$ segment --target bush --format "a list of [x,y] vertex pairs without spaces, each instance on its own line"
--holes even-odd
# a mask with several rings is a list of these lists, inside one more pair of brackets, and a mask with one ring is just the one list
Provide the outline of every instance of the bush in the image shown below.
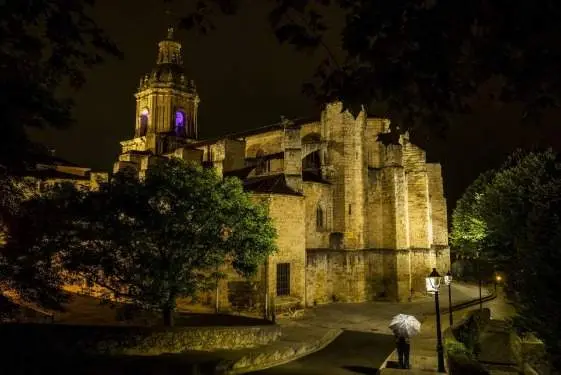
[[490,319],[490,309],[480,310],[470,311],[466,317],[454,326],[446,330],[444,334],[444,348],[447,358],[449,374],[457,375],[487,375],[490,373],[476,360],[480,350],[479,341],[480,333]]
[[480,351],[480,345],[479,338],[481,332],[490,319],[490,309],[484,309],[472,311],[457,325],[452,328],[452,332],[455,338],[465,346],[468,351],[476,357]]

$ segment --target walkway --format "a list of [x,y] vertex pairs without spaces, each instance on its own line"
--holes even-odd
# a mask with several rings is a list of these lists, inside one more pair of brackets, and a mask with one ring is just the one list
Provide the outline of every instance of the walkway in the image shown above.
[[[352,304],[340,303],[319,306],[307,310],[302,318],[295,320],[282,320],[278,322],[283,328],[283,335],[279,341],[266,348],[258,348],[253,351],[269,352],[276,346],[283,346],[285,342],[305,344],[305,332],[323,330],[341,331],[344,332],[325,348],[307,356],[298,355],[292,358],[288,356],[276,363],[272,362],[255,363],[247,367],[240,366],[234,373],[242,373],[252,370],[257,374],[326,374],[330,375],[375,374],[394,349],[394,340],[388,325],[393,316],[400,313],[413,314],[421,320],[434,312],[434,299],[428,295],[408,303],[373,302]],[[457,283],[452,288],[452,303],[457,304],[474,300],[480,296],[477,286]],[[434,335],[434,330],[423,326],[423,331],[430,329],[430,335]],[[441,304],[443,308],[448,308],[448,299]],[[489,296],[489,292],[485,289],[482,296]]]
[[[421,371],[426,374],[428,372],[437,373],[437,355],[436,348],[437,344],[436,335],[436,320],[434,315],[426,317],[421,334],[415,337],[411,341],[411,370],[403,370],[383,368],[380,374],[387,375],[394,375],[416,374]],[[483,303],[483,307],[490,308],[491,312],[491,319],[496,320],[501,320],[513,316],[514,310],[504,299],[499,291],[498,298]],[[477,304],[463,311],[454,312],[454,320],[460,319],[470,310],[478,309],[479,305]],[[446,313],[441,316],[441,328],[443,333],[449,326],[449,317]],[[392,361],[398,361],[395,351],[388,359]],[[491,347],[485,352],[495,351]],[[503,355],[497,352],[496,355]],[[504,340],[500,340],[504,345]]]

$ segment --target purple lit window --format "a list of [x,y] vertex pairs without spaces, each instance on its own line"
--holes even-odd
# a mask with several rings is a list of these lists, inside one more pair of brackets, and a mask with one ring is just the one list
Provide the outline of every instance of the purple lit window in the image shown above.
[[148,119],[149,113],[147,109],[144,109],[141,113],[140,117],[139,136],[143,136],[146,135],[147,130],[148,126]]
[[185,113],[182,111],[176,111],[175,120],[175,132],[177,136],[185,136],[185,122],[186,124]]

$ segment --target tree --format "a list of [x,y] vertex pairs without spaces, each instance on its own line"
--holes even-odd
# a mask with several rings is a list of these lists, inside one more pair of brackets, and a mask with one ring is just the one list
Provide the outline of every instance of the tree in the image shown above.
[[196,297],[199,292],[213,288],[219,275],[216,271],[219,265],[230,263],[236,271],[245,276],[251,276],[275,249],[275,229],[264,208],[253,204],[238,179],[230,178],[224,180],[212,169],[205,169],[174,158],[161,160],[148,170],[145,178],[141,180],[131,173],[118,173],[110,184],[91,194],[77,222],[82,229],[81,242],[73,251],[76,262],[69,262],[70,269],[83,275],[90,283],[99,285],[107,291],[105,297],[124,300],[142,308],[162,311],[164,325],[173,325],[172,315],[179,297]]
[[[561,261],[561,237],[558,233],[561,229],[561,158],[550,150],[545,152],[514,153],[498,171],[484,175],[467,190],[461,201],[466,205],[458,205],[454,214],[454,225],[451,237],[459,245],[465,244],[480,249],[484,257],[490,260],[506,274],[505,293],[515,307],[519,316],[515,323],[522,329],[536,332],[546,345],[555,367],[561,369],[560,341],[561,319],[558,312],[561,308],[556,292],[561,286],[561,282],[558,276],[558,266]],[[475,220],[484,228],[480,236],[470,236],[470,223]],[[477,199],[472,199],[477,191]]]
[[32,147],[25,129],[50,127],[65,128],[72,123],[71,113],[72,101],[68,98],[63,98],[58,91],[60,87],[68,85],[78,89],[84,82],[85,70],[104,61],[103,55],[121,56],[120,51],[105,35],[88,14],[94,4],[94,0],[46,0],[42,1],[22,0],[4,0],[0,5],[0,92],[5,93],[0,101],[0,120],[2,135],[0,139],[0,164],[12,169],[22,167]]
[[[522,103],[525,109],[523,118],[539,120],[540,109],[558,107],[561,91],[561,75],[557,73],[561,60],[561,47],[558,42],[561,36],[558,20],[561,15],[561,3],[547,0],[530,1],[526,0],[507,1],[501,0],[472,1],[412,0],[270,0],[273,7],[268,19],[280,43],[288,43],[306,51],[320,48],[327,52],[314,77],[304,85],[304,92],[314,97],[321,104],[340,99],[356,115],[363,105],[369,105],[369,111],[392,120],[392,133],[381,139],[386,142],[397,142],[399,133],[409,131],[425,133],[444,130],[450,114],[468,113],[475,98],[484,94],[497,101]],[[205,33],[215,28],[214,19],[218,13],[233,15],[245,3],[241,0],[199,0],[193,13],[185,16],[181,25],[187,28],[196,27]],[[345,15],[340,35],[343,58],[337,58],[325,37],[327,29],[326,14]],[[497,89],[486,93],[482,90],[491,82],[496,83]]]
[[74,208],[83,197],[84,193],[79,192],[71,185],[64,184],[51,187],[40,194],[35,193],[33,182],[7,176],[0,180],[3,195],[1,201],[3,214],[0,218],[0,226],[3,237],[0,241],[0,299],[10,296],[22,301],[38,305],[44,308],[62,311],[64,303],[68,301],[68,294],[63,291],[62,286],[71,279],[64,269],[63,260],[69,256],[65,251],[69,248],[67,244],[76,243],[74,232],[66,229],[74,227]]
[[481,174],[466,190],[460,199],[457,203],[452,216],[452,230],[450,234],[450,242],[457,256],[465,258],[478,258],[478,255],[485,246],[485,241],[488,236],[486,223],[480,211],[480,207],[479,203],[481,200],[486,188],[496,172],[492,170]]

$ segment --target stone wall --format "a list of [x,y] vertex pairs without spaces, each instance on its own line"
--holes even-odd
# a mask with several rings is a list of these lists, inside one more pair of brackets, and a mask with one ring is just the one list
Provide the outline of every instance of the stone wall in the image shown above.
[[[224,267],[221,271],[227,275],[226,279],[220,281],[218,296],[219,300],[219,307],[221,311],[234,310],[241,310],[258,312],[264,309],[265,297],[267,293],[269,307],[273,304],[280,305],[288,302],[293,305],[304,305],[305,291],[305,273],[306,253],[304,240],[305,236],[305,202],[303,196],[299,196],[271,194],[259,194],[253,193],[252,200],[256,203],[265,205],[277,231],[278,236],[276,242],[278,249],[259,270],[257,274],[250,280],[243,278],[235,273],[231,267]],[[278,263],[290,263],[290,295],[279,298],[276,294],[277,267]],[[214,304],[216,292],[206,294],[208,303]]]
[[269,155],[285,151],[283,150],[283,144],[284,134],[282,130],[277,130],[259,134],[257,134],[246,137],[246,148],[245,152],[246,158],[255,158],[259,150],[263,151],[263,155]]
[[245,147],[246,149],[245,141],[228,139],[225,142],[225,158],[223,162],[223,171],[230,171],[240,169],[245,167]]
[[[378,168],[374,169],[372,168],[368,170],[368,185],[369,187],[367,193],[366,224],[365,232],[367,248],[384,248],[384,243],[387,230],[392,230],[393,226],[390,220],[394,220],[393,215],[389,218],[383,216],[384,205],[390,203],[384,199],[383,180],[385,172]],[[389,227],[385,226],[389,223]]]
[[[158,327],[110,326],[96,326],[57,324],[3,324],[0,328],[0,337],[4,344],[9,346],[10,350],[23,352],[74,355],[85,353],[90,354],[121,355],[159,355],[169,353],[178,353],[188,350],[199,350],[203,351],[226,350],[250,348],[268,344],[277,340],[281,335],[280,327],[275,325],[253,326],[223,327],[174,327],[168,328]],[[27,339],[21,341],[22,336]]]
[[307,123],[302,125],[301,128],[301,137],[303,138],[310,134],[321,134],[321,129],[322,125],[320,121],[315,121],[313,122]]
[[328,141],[328,162],[335,172],[330,178],[333,185],[333,202],[334,210],[333,215],[334,221],[333,225],[334,231],[344,233],[344,247],[348,249],[359,249],[364,247],[365,239],[364,233],[365,227],[365,199],[367,176],[366,160],[364,156],[364,131],[366,124],[366,115],[362,112],[356,118],[348,112],[342,112],[342,103],[328,104],[322,115],[322,123],[325,124],[323,137]]
[[[309,182],[304,182],[305,209],[305,217],[306,235],[305,239],[307,248],[329,248],[329,238],[333,224],[332,189],[331,185],[321,183]],[[317,211],[318,205],[322,208],[324,228],[317,228]]]
[[424,280],[436,263],[435,251],[426,249],[414,250],[377,249],[356,250],[307,249],[306,280],[307,306],[337,301],[348,302],[359,302],[370,300],[382,299],[396,301],[406,301],[413,294],[420,294],[425,292]]
[[277,241],[278,251],[270,257],[268,264],[268,279],[270,298],[273,299],[276,297],[276,271],[278,263],[290,263],[290,297],[304,304],[305,292],[305,266],[306,262],[305,237],[305,202],[303,196],[271,195],[268,198],[268,205],[269,215],[272,219],[276,227],[278,236]]
[[427,163],[426,166],[428,178],[428,182],[431,207],[432,237],[433,235],[432,243],[436,246],[441,246],[448,247],[448,225],[446,200],[443,188],[442,173],[440,164],[432,163]]
[[429,249],[432,243],[432,234],[430,215],[429,185],[426,168],[426,162],[425,152],[418,147],[405,140],[403,148],[403,162],[406,172],[409,228],[409,243],[412,248],[418,248]]

